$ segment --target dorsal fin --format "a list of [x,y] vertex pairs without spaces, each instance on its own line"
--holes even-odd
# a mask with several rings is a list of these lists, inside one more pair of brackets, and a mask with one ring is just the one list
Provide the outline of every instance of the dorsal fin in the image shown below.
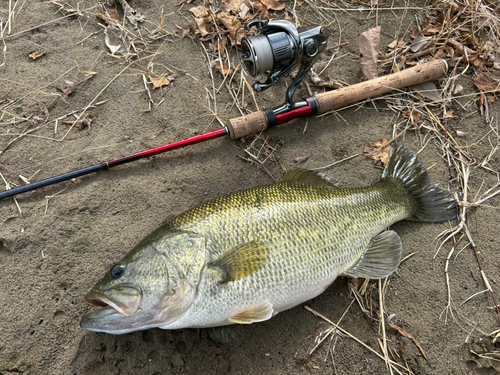
[[285,182],[303,184],[317,186],[322,186],[332,188],[340,188],[340,184],[339,181],[323,173],[300,168],[286,173],[279,181],[279,183]]
[[381,233],[374,237],[370,243],[366,251],[354,266],[344,273],[344,275],[359,278],[380,279],[388,276],[396,270],[400,263],[402,250],[402,244],[400,239],[396,232],[390,230]]
[[241,324],[250,324],[255,322],[259,322],[267,320],[271,318],[274,310],[272,304],[268,302],[265,302],[260,305],[254,307],[243,311],[233,316],[229,319],[232,323]]
[[267,244],[261,241],[252,241],[237,246],[208,265],[209,269],[216,270],[218,274],[217,277],[221,283],[226,283],[240,279],[252,274],[260,269],[266,262],[269,249]]

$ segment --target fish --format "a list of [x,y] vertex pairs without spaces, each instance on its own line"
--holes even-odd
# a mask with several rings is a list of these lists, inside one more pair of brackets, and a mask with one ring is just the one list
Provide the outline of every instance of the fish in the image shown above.
[[450,220],[458,215],[458,204],[451,193],[432,184],[424,167],[416,155],[403,146],[398,146],[391,155],[379,182],[369,186],[357,188],[341,188],[337,182],[324,174],[304,169],[297,169],[286,174],[275,184],[238,192],[211,200],[183,213],[162,225],[141,241],[122,259],[111,267],[86,296],[86,301],[98,307],[81,318],[81,326],[88,331],[122,334],[157,327],[165,329],[225,327],[234,324],[248,324],[265,321],[282,312],[319,295],[340,275],[358,278],[380,279],[390,275],[399,267],[402,251],[402,241],[395,231],[386,229],[399,220],[434,222]]

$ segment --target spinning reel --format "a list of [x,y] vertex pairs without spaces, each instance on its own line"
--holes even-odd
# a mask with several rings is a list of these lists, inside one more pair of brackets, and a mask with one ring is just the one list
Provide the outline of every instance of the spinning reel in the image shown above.
[[254,80],[252,86],[255,91],[259,92],[268,88],[278,81],[282,76],[288,76],[293,68],[299,65],[299,69],[296,78],[288,88],[285,103],[280,107],[272,110],[275,115],[308,105],[307,101],[293,102],[293,96],[296,89],[308,73],[317,57],[325,48],[329,34],[328,30],[321,26],[311,26],[297,29],[291,22],[284,20],[271,20],[267,21],[257,20],[249,23],[244,27],[247,32],[254,26],[260,33],[251,37],[243,37],[241,41],[242,52],[241,57],[244,72]]

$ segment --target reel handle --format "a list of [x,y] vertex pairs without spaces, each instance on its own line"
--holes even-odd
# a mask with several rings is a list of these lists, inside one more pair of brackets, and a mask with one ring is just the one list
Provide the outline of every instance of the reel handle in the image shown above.
[[[303,117],[307,117],[313,114],[319,115],[369,98],[378,96],[399,89],[425,82],[436,80],[445,77],[448,71],[449,65],[446,60],[435,60],[395,73],[335,90],[318,94],[306,99],[308,106],[300,108],[293,109],[288,113],[281,114],[276,116],[277,120],[270,124],[268,119],[270,110],[254,112],[248,115],[232,119],[226,124],[231,138],[236,139],[265,130],[269,127],[283,123],[294,118]],[[317,107],[316,113],[311,112],[312,101]]]

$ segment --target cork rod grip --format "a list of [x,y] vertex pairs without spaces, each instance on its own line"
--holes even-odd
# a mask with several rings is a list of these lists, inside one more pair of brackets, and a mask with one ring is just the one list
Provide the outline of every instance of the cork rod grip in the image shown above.
[[445,76],[448,70],[448,63],[444,60],[435,60],[395,73],[332,91],[318,94],[314,96],[318,104],[318,115],[373,97],[379,96],[388,92],[421,83],[439,79]]
[[259,132],[268,129],[268,121],[266,116],[263,111],[259,111],[237,118],[229,120],[227,126],[229,133],[230,138],[234,139],[238,139],[247,135]]

